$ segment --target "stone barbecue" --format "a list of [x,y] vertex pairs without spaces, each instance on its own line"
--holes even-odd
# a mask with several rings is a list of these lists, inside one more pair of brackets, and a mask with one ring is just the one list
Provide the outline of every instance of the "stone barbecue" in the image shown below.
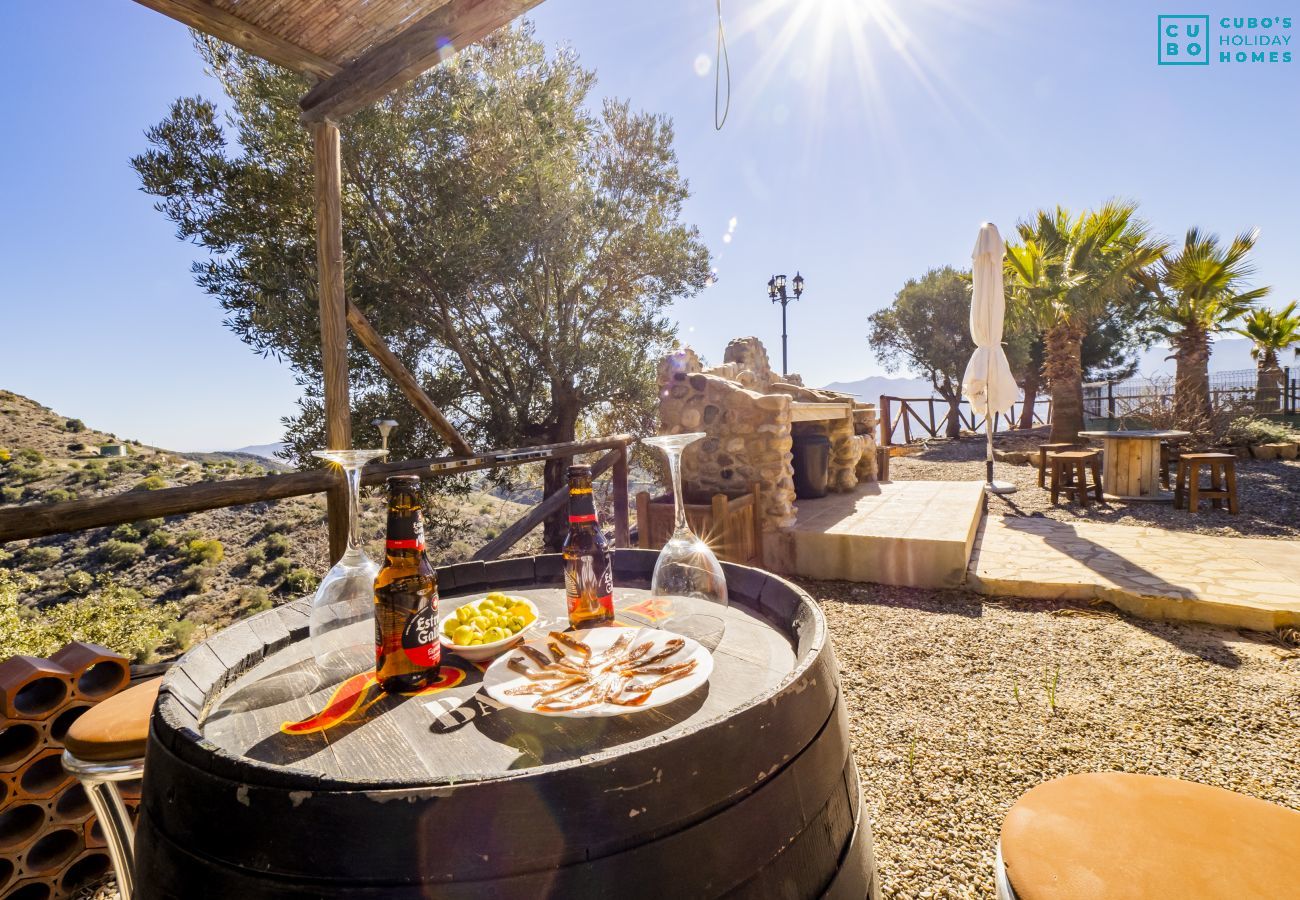
[[828,492],[852,492],[860,482],[876,480],[875,405],[858,402],[850,395],[804,387],[799,375],[773,373],[764,345],[755,337],[736,338],[727,345],[721,365],[705,367],[695,352],[688,348],[670,354],[659,363],[660,433],[704,432],[709,436],[687,447],[683,459],[683,490],[689,503],[702,501],[718,492],[736,498],[759,486],[761,526],[765,545],[774,548],[778,531],[793,526],[798,519],[791,454],[793,436],[806,432],[820,432],[830,439]]

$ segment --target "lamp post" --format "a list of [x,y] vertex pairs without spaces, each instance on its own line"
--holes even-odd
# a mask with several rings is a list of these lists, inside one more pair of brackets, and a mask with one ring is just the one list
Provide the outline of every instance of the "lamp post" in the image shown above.
[[[788,364],[786,312],[786,307],[791,297],[787,294],[786,285],[786,275],[773,275],[768,282],[768,295],[771,302],[775,303],[779,302],[782,309],[782,374],[788,374]],[[803,291],[805,280],[798,271],[792,281],[793,291],[793,299],[799,299]]]

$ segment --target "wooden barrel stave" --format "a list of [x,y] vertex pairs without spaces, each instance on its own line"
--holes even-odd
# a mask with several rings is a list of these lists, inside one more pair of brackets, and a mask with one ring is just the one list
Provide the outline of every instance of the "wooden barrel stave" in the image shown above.
[[[249,627],[263,645],[239,635],[208,649],[158,708],[168,727],[157,728],[148,763],[151,778],[184,786],[184,803],[172,792],[148,792],[141,828],[141,855],[161,897],[171,885],[194,883],[217,886],[209,896],[407,896],[400,886],[384,880],[394,872],[417,871],[408,896],[475,897],[490,885],[493,896],[589,896],[594,889],[617,884],[619,897],[659,897],[671,871],[699,888],[699,896],[817,896],[827,885],[871,883],[870,835],[849,753],[847,725],[838,697],[836,668],[819,614],[810,603],[790,602],[787,583],[759,571],[727,566],[734,597],[769,620],[781,621],[799,649],[814,658],[768,700],[740,710],[728,722],[737,734],[781,735],[786,741],[739,741],[723,755],[704,738],[713,728],[675,735],[667,758],[652,746],[597,755],[586,764],[546,771],[546,778],[504,778],[444,788],[377,784],[372,792],[351,791],[302,771],[254,764],[213,747],[185,719],[194,717],[197,692],[207,696],[270,653],[301,637],[306,617],[276,609],[277,619]],[[564,825],[563,841],[540,839],[477,864],[473,834],[529,834],[528,812],[552,812]],[[320,837],[357,830],[359,796],[390,794],[355,854]],[[447,595],[502,585],[506,578],[480,563],[441,576]],[[640,810],[637,833],[610,833],[609,784],[618,785],[618,809]],[[509,562],[518,584],[561,570],[545,558]],[[647,575],[655,554],[630,560],[623,554],[621,582]],[[691,760],[703,775],[694,789],[684,782],[680,760]],[[183,882],[165,874],[175,859],[187,860]],[[673,769],[670,804],[655,777]],[[440,833],[429,823],[457,822],[466,834]],[[201,858],[185,848],[221,848],[220,859]],[[523,814],[503,819],[489,811],[523,809]],[[719,847],[730,847],[733,857],[719,865]],[[738,839],[750,830],[770,844]],[[267,841],[266,822],[274,822],[274,840]]]

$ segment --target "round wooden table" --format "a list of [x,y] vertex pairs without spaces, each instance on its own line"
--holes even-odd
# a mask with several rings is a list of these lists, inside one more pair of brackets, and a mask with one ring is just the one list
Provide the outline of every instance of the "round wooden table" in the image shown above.
[[[166,676],[152,722],[137,841],[139,895],[149,897],[535,898],[789,897],[878,898],[870,828],[863,810],[834,657],[818,605],[791,583],[759,570],[724,563],[732,601],[728,608],[701,604],[726,622],[708,683],[690,695],[658,709],[604,719],[553,719],[501,707],[480,691],[481,669],[455,656],[444,656],[442,685],[411,696],[383,695],[369,671],[323,687],[306,639],[308,601],[298,601],[237,624],[188,652]],[[533,599],[544,615],[563,615],[562,560],[557,555],[452,566],[438,571],[444,604],[457,604],[498,588]],[[655,551],[620,550],[614,554],[618,609],[645,603]]]
[[1190,432],[1178,430],[1115,430],[1111,431],[1082,431],[1080,436],[1102,439],[1104,451],[1102,470],[1103,491],[1109,499],[1167,501],[1172,499],[1173,494],[1161,488],[1161,441],[1188,437]]

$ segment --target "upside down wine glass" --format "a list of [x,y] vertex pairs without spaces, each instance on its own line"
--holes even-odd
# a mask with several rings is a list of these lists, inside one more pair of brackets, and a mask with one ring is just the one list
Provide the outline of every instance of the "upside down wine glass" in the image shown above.
[[[311,653],[323,675],[333,678],[355,674],[374,664],[374,582],[380,567],[360,549],[359,520],[360,516],[359,495],[361,470],[370,461],[387,455],[388,450],[315,450],[311,454],[343,469],[348,488],[348,542],[346,551],[323,578],[312,600],[309,625]],[[371,622],[369,627],[359,623]]]
[[657,558],[651,581],[651,593],[668,617],[658,623],[661,627],[694,639],[712,651],[721,642],[725,620],[719,615],[710,614],[709,609],[728,606],[728,592],[724,574],[717,557],[706,541],[692,531],[687,520],[682,485],[681,464],[684,447],[708,435],[702,432],[649,437],[643,442],[664,452],[669,468],[675,507],[674,531]]

